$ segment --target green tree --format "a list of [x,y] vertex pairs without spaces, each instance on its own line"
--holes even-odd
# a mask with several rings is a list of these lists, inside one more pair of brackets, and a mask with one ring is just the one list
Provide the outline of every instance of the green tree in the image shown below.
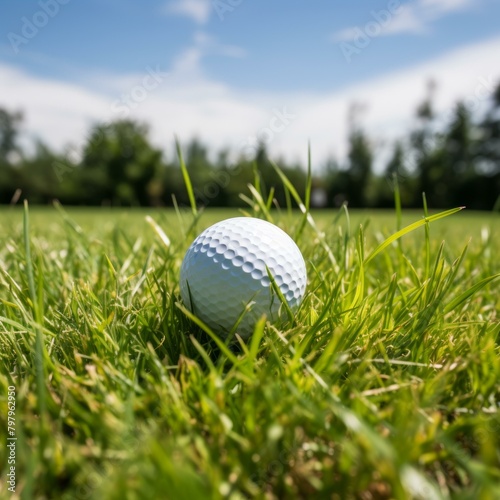
[[22,114],[18,112],[12,113],[3,108],[0,108],[0,203],[9,203],[15,191],[19,187],[20,175],[19,170],[13,164],[13,153],[20,153],[20,149],[17,143],[17,139],[19,131],[19,126],[22,120]]
[[463,102],[458,102],[455,108],[452,120],[446,133],[445,142],[444,146],[446,151],[447,162],[446,169],[446,176],[448,180],[457,174],[466,174],[473,171],[474,150],[473,129],[471,114],[469,110]]
[[478,152],[481,157],[482,163],[482,168],[484,172],[494,175],[500,172],[500,82],[491,96],[490,104],[490,108],[480,124],[480,143]]
[[476,174],[474,181],[468,188],[478,194],[478,198],[482,202],[476,204],[475,208],[486,209],[490,209],[494,206],[499,206],[500,200],[500,81],[492,94],[490,101],[490,106],[484,118],[479,124],[478,131]]
[[441,206],[443,201],[442,192],[442,184],[439,183],[442,176],[443,162],[442,154],[443,150],[438,147],[438,137],[433,128],[435,115],[433,107],[433,102],[434,92],[436,87],[435,82],[431,80],[427,85],[427,94],[423,102],[417,107],[416,114],[418,122],[417,128],[411,133],[410,140],[412,145],[415,161],[415,166],[417,178],[417,189],[415,202],[417,205],[421,203],[421,196],[424,192],[430,206]]
[[453,112],[452,118],[443,138],[443,165],[442,174],[439,183],[446,206],[469,204],[470,206],[471,197],[466,194],[465,186],[474,180],[476,174],[474,166],[475,158],[475,144],[473,126],[471,114],[469,110],[463,102],[458,102]]
[[[40,141],[36,141],[34,155],[25,158],[20,169],[20,186],[24,197],[28,199],[30,203],[37,203],[44,204],[52,202],[54,199],[58,199],[65,203],[70,200],[77,193],[73,192],[69,197],[65,196],[65,192],[72,180],[70,174],[74,168],[70,168],[65,165],[65,160],[52,151],[49,147]],[[62,164],[67,171],[61,171],[56,168]]]
[[366,107],[359,103],[353,103],[349,110],[348,120],[349,128],[347,164],[343,167],[339,166],[335,160],[327,168],[327,188],[328,198],[336,207],[346,202],[352,207],[360,207],[367,206],[369,202],[368,187],[371,179],[373,158],[372,146],[360,123],[360,117]]
[[22,120],[22,114],[19,112],[12,113],[0,107],[0,162],[8,163],[10,154],[19,150],[17,143],[17,138],[19,131],[19,126]]
[[[287,195],[280,177],[273,166],[269,158],[269,154],[265,143],[261,142],[257,148],[252,168],[256,168],[260,179],[262,191],[265,198],[269,196],[272,189],[274,201],[281,207],[285,207],[288,201],[295,203],[291,197],[287,200]],[[275,162],[280,168],[294,186],[297,191],[302,194],[305,192],[306,180],[306,176],[304,170],[298,165],[288,164],[282,157]]]
[[361,128],[356,128],[351,131],[349,138],[348,167],[348,179],[349,183],[347,197],[350,206],[357,207],[365,206],[368,204],[367,191],[367,187],[370,181],[373,159],[373,154],[369,140]]
[[149,205],[153,194],[152,190],[162,165],[161,160],[162,152],[151,145],[148,138],[148,126],[128,120],[124,120],[96,126],[92,129],[87,143],[84,148],[80,176],[82,188],[82,195],[87,203],[96,204],[106,203],[113,205]]
[[325,174],[325,178],[324,183],[327,196],[327,206],[341,207],[343,203],[347,202],[348,180],[348,176],[346,171],[342,169],[339,162],[335,157],[331,156],[326,160],[324,168]]
[[[204,206],[219,204],[220,197],[223,189],[214,175],[214,166],[211,162],[208,155],[208,149],[198,138],[194,138],[187,144],[185,159],[193,187],[197,203]],[[187,200],[184,187],[181,197]]]
[[402,141],[399,140],[394,143],[391,155],[385,167],[383,176],[379,179],[376,185],[377,206],[387,208],[394,206],[394,194],[397,182],[400,193],[402,205],[406,207],[410,205],[412,201],[412,197],[414,188],[414,181],[410,173],[406,167],[406,152]]
[[386,167],[385,172],[385,176],[389,179],[393,179],[395,176],[401,183],[408,175],[405,166],[404,162],[405,158],[405,154],[403,146],[401,141],[397,141],[394,145],[392,155]]

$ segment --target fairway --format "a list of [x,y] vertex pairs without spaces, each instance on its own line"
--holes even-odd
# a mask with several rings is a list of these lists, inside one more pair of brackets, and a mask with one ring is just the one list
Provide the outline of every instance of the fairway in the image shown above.
[[[386,245],[382,244],[400,228],[423,219],[423,210],[403,212],[400,224],[394,211],[313,210],[309,221],[298,211],[269,211],[257,204],[244,214],[271,220],[295,239],[306,260],[308,282],[305,299],[294,318],[271,323],[262,318],[250,340],[221,340],[206,329],[192,323],[179,301],[179,269],[185,252],[197,234],[216,221],[243,214],[239,210],[207,209],[196,221],[190,209],[86,209],[47,207],[0,209],[0,421],[2,478],[10,472],[8,443],[14,442],[16,498],[112,499],[293,498],[383,499],[396,498],[500,498],[500,364],[499,287],[500,217],[496,214],[463,210],[419,227]],[[8,498],[8,483],[1,481],[0,494]]]
[[[154,233],[145,221],[145,217],[149,215],[159,223],[173,241],[183,238],[181,229],[189,227],[192,221],[192,214],[185,207],[181,212],[180,218],[173,208],[158,209],[136,208],[80,208],[70,207],[63,209],[69,219],[82,228],[88,236],[97,236],[112,232],[118,229],[126,229],[130,238],[139,237],[153,239]],[[435,222],[432,227],[433,242],[440,242],[444,238],[448,243],[465,244],[469,238],[480,239],[483,228],[489,231],[496,244],[500,246],[500,218],[497,214],[464,210],[458,216]],[[372,230],[368,231],[367,238],[372,237],[375,231],[383,231],[386,236],[396,231],[396,216],[393,210],[349,210],[350,224],[355,231],[361,224],[371,226]],[[48,235],[64,235],[67,230],[62,215],[54,207],[37,207],[30,209],[31,228],[33,234]],[[5,238],[12,237],[13,232],[22,230],[23,215],[20,207],[0,207],[0,237]],[[347,226],[345,216],[336,221],[342,210],[312,210],[313,218],[321,229],[334,235]],[[199,231],[220,220],[241,215],[250,211],[242,209],[207,208],[203,214],[197,227]],[[275,220],[285,224],[291,224],[300,215],[300,211],[284,211],[272,213]],[[402,225],[407,225],[422,218],[424,213],[420,210],[407,210],[402,213]],[[410,244],[422,236],[422,230],[408,238]]]

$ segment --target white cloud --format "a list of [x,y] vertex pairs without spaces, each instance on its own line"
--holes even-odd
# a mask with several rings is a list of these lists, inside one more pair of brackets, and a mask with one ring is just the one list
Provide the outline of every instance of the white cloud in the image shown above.
[[395,5],[400,4],[396,9],[389,9],[390,1],[386,9],[376,10],[372,10],[368,16],[366,23],[362,26],[355,26],[340,30],[332,35],[332,41],[352,41],[360,31],[370,31],[365,29],[366,25],[375,22],[380,29],[375,37],[407,33],[419,35],[429,32],[434,22],[447,15],[457,12],[469,9],[478,4],[472,0],[415,0],[405,3],[395,2]]
[[174,0],[167,3],[164,10],[168,14],[185,16],[190,18],[198,24],[206,24],[209,20],[212,7],[210,0]]
[[384,26],[381,32],[381,36],[404,33],[417,34],[423,34],[429,32],[429,24],[431,21],[424,13],[421,8],[422,0],[411,3],[404,4],[398,9],[394,16],[386,26]]
[[500,76],[497,64],[500,42],[498,37],[483,42],[463,47],[421,64],[378,76],[337,91],[318,93],[290,92],[255,92],[237,89],[205,76],[200,66],[202,48],[194,46],[167,71],[161,65],[158,85],[146,92],[138,92],[146,75],[155,68],[145,69],[143,74],[105,75],[109,84],[106,89],[88,82],[74,83],[39,77],[5,64],[0,64],[0,106],[25,110],[25,129],[28,134],[38,136],[58,150],[68,143],[82,143],[90,123],[121,118],[124,112],[122,94],[139,98],[129,107],[130,117],[151,123],[152,139],[156,145],[173,153],[172,142],[175,133],[185,142],[197,134],[213,151],[229,145],[236,152],[254,136],[271,137],[262,130],[269,127],[276,111],[285,109],[296,117],[280,132],[274,134],[268,146],[271,153],[305,163],[308,139],[312,144],[313,159],[320,163],[331,153],[342,159],[346,154],[347,114],[351,103],[362,100],[367,106],[363,123],[371,137],[390,139],[403,136],[411,125],[417,104],[424,98],[426,81],[432,77],[438,82],[435,104],[438,112],[445,113],[459,98],[467,98],[471,105],[484,103]]
[[197,48],[201,50],[205,54],[213,54],[227,56],[227,57],[242,58],[246,56],[246,51],[242,48],[237,46],[221,44],[216,38],[204,32],[197,32],[194,37],[194,41]]
[[242,58],[246,56],[246,51],[242,48],[237,46],[221,44],[216,38],[204,32],[201,31],[194,34],[194,44],[183,51],[175,58],[172,71],[174,75],[180,73],[184,74],[188,73],[193,77],[200,77],[202,71],[201,66],[203,57],[210,55],[215,55],[234,58]]
[[416,7],[419,8],[424,16],[430,19],[434,19],[449,13],[466,9],[477,3],[470,0],[419,0]]

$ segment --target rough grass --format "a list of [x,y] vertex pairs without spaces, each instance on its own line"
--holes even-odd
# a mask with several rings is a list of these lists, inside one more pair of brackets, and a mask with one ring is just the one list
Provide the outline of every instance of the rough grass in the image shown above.
[[[309,279],[307,295],[293,323],[269,324],[263,318],[249,342],[218,343],[191,322],[179,307],[178,275],[183,254],[196,234],[216,220],[235,215],[227,212],[181,212],[108,211],[2,210],[0,232],[0,456],[2,497],[87,499],[310,498],[485,498],[500,498],[499,330],[498,256],[500,248],[498,216],[460,212],[412,231],[374,254],[374,250],[396,231],[396,214],[326,212],[309,215],[270,211],[267,201],[255,198],[249,214],[273,220],[295,237],[306,259]],[[15,385],[16,493],[7,492],[7,388]],[[170,246],[144,217],[149,212],[171,241]],[[402,225],[422,219],[422,213],[403,213]]]

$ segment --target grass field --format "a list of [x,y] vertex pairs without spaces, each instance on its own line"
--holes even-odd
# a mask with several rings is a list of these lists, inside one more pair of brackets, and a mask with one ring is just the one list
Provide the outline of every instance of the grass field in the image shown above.
[[[178,274],[183,255],[196,234],[213,222],[235,215],[234,211],[206,210],[193,225],[193,214],[187,210],[179,217],[173,210],[79,210],[35,209],[5,208],[0,210],[0,453],[2,498],[127,499],[276,498],[359,498],[364,500],[398,498],[500,499],[500,367],[499,286],[500,216],[462,211],[420,227],[385,246],[383,242],[403,226],[422,219],[422,212],[404,212],[400,224],[395,212],[312,212],[316,226],[297,213],[267,211],[265,206],[255,206],[249,213],[272,220],[294,236],[307,262],[308,292],[293,322],[259,323],[253,337],[245,343],[236,339],[228,346],[191,322],[179,307]],[[6,481],[14,449],[15,493]],[[168,246],[155,226],[144,220],[150,214],[170,239]]]

